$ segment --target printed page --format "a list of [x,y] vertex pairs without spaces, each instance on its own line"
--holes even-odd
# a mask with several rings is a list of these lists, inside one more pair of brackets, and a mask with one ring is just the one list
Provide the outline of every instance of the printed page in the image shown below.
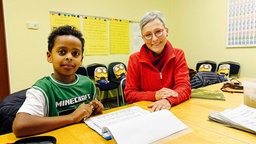
[[108,125],[107,127],[113,136],[115,140],[118,144],[148,144],[163,138],[187,128],[188,127],[184,124],[177,118],[168,110],[160,110],[162,111],[153,112],[144,116],[139,117],[135,117],[126,121],[119,123]]
[[209,118],[211,120],[213,120],[230,126],[236,128],[240,129],[254,133],[256,133],[256,109],[249,107],[243,104],[233,109],[226,109],[225,111],[221,112],[214,112],[210,113]]

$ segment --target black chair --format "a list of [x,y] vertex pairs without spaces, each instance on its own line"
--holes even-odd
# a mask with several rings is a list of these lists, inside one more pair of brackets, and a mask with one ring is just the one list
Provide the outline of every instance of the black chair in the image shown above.
[[[110,81],[103,83],[105,82],[100,83],[95,80],[95,72],[96,68],[103,67],[107,69],[106,65],[97,63],[95,63],[87,66],[88,76],[92,78],[95,82],[96,87],[98,92],[98,96],[100,96],[106,92],[108,93],[106,94],[108,94],[110,90],[115,90],[116,88],[117,97],[116,95],[117,99],[117,106],[121,105],[119,103],[119,89],[118,91],[119,85],[117,83]],[[106,80],[108,80],[107,77]],[[101,79],[100,77],[99,79]],[[104,100],[104,97],[103,98]]]
[[84,66],[80,66],[76,72],[76,74],[80,74],[86,76],[88,76],[87,70]]
[[196,70],[197,72],[202,71],[207,71],[216,72],[217,63],[214,61],[208,60],[205,60],[197,62],[196,66]]
[[109,80],[117,83],[120,84],[120,81],[125,77],[127,68],[126,69],[126,65],[122,62],[111,62],[110,64],[109,62],[108,69],[108,76]]
[[240,67],[240,63],[233,61],[222,61],[224,62],[220,62],[218,65],[217,71],[218,70],[219,71],[221,66],[226,65],[226,64],[229,65],[230,69],[229,70],[229,77],[233,77],[238,78],[239,76]]
[[103,67],[107,68],[108,67],[104,64],[97,63],[94,63],[87,65],[87,66],[86,70],[87,68],[87,73],[89,77],[93,80],[94,80],[94,76],[95,78],[94,73],[96,68],[99,67]]
[[5,98],[1,103],[0,106],[0,135],[12,132],[12,127],[13,121],[15,117],[17,112],[25,100],[26,96],[26,93],[27,89],[26,89],[13,93],[6,97]]
[[[126,78],[126,73],[127,69],[126,64],[125,64],[122,62],[111,62],[110,64],[109,62],[108,69],[108,77],[110,81],[118,84],[119,86],[118,90],[122,90],[122,88],[120,84],[123,79]],[[123,96],[122,99],[124,105],[124,101]],[[122,92],[118,92],[120,93],[119,94],[121,93],[121,97],[122,96]]]
[[124,91],[126,84],[126,78],[123,78],[120,82],[120,86],[122,97],[122,102],[124,106],[126,104],[124,96]]

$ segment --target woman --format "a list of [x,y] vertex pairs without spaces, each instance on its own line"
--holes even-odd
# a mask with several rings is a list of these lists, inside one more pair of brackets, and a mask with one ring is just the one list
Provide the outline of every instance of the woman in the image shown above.
[[167,39],[168,35],[168,27],[167,29],[164,16],[158,11],[153,11],[145,14],[145,15],[140,22],[140,26],[142,38],[145,43],[141,48],[140,51],[133,54],[129,57],[127,74],[126,79],[126,87],[124,92],[126,101],[129,103],[140,101],[153,101],[155,102],[148,106],[153,111],[157,111],[163,109],[170,109],[172,105],[176,105],[190,98],[191,90],[189,72],[184,53],[181,49],[173,48],[171,44]]

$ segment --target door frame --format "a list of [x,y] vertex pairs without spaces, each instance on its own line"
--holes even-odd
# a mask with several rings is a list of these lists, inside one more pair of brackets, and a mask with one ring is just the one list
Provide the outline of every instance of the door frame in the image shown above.
[[4,99],[4,98],[10,94],[9,74],[8,67],[7,51],[6,44],[5,30],[4,15],[3,1],[1,1],[0,6],[0,87],[0,101]]

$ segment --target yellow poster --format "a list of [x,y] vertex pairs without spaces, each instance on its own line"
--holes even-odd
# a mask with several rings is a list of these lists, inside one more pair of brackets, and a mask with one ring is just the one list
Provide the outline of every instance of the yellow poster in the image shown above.
[[108,22],[109,20],[105,18],[84,16],[86,17],[83,18],[83,26],[85,42],[85,55],[108,55],[108,46],[109,48],[108,42],[109,44]]
[[131,46],[134,47],[133,38],[133,32],[129,31],[132,30],[130,24],[130,20],[126,20],[111,18],[92,16],[81,15],[58,12],[54,12],[50,11],[50,24],[52,30],[60,26],[67,25],[71,25],[75,27],[82,32],[85,40],[84,50],[85,49],[84,55],[99,55],[120,54],[129,54],[131,51]]
[[51,28],[52,30],[60,26],[66,25],[70,25],[75,27],[79,30],[81,30],[80,16],[79,15],[75,15],[62,13],[57,13],[53,12],[50,14],[50,18]]
[[110,19],[110,54],[129,54],[130,52],[130,28],[129,24],[130,24],[129,20],[114,19]]

